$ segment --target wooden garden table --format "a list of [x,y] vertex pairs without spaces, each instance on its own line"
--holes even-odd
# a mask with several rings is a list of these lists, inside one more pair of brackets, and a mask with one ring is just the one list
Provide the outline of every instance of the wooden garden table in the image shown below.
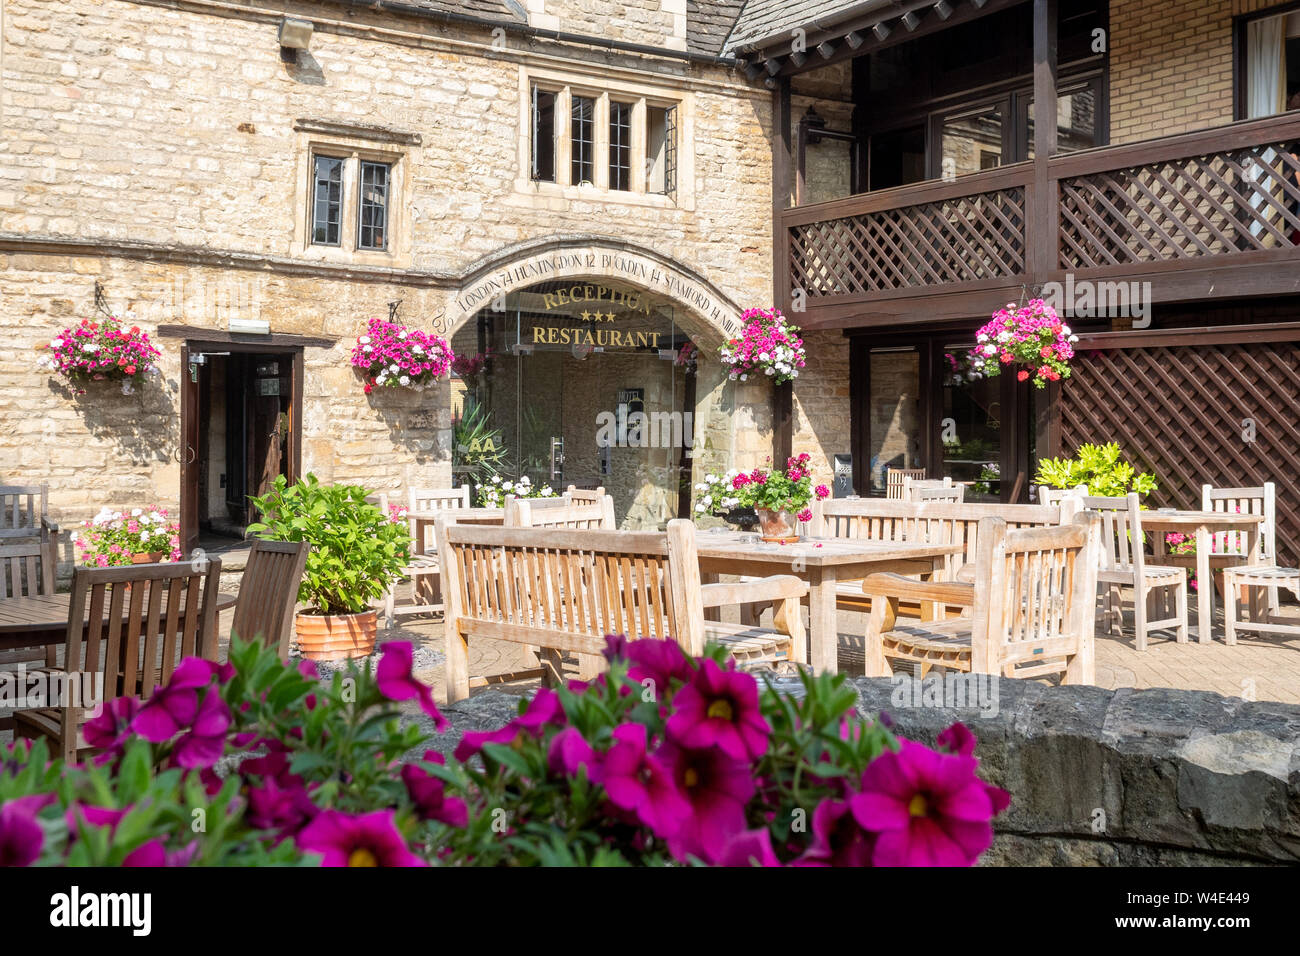
[[917,561],[929,561],[936,570],[942,570],[944,557],[964,552],[962,544],[935,544],[832,538],[802,538],[799,542],[785,545],[762,542],[757,534],[715,530],[697,532],[696,545],[702,578],[710,582],[721,574],[764,576],[775,574],[795,574],[809,583],[809,662],[817,672],[837,672],[838,638],[836,603],[836,583],[863,579],[872,573],[894,571],[915,574]]
[[[63,644],[66,640],[71,593],[66,592],[39,596],[0,599],[0,652],[11,650]],[[235,605],[238,596],[219,592],[216,599],[217,614]],[[129,605],[123,604],[123,622],[128,621]],[[165,621],[166,607],[160,608],[159,621]],[[215,658],[216,644],[214,635],[210,654]],[[206,648],[201,651],[205,657],[209,656]],[[105,607],[105,620],[110,608]]]
[[1166,553],[1165,535],[1172,532],[1180,532],[1194,537],[1196,542],[1197,606],[1197,638],[1200,643],[1209,643],[1212,639],[1214,587],[1211,563],[1212,536],[1219,532],[1240,532],[1247,536],[1247,549],[1241,564],[1259,564],[1259,538],[1264,517],[1258,514],[1196,511],[1150,510],[1141,513],[1141,524],[1144,531],[1156,532],[1153,543],[1156,565]]

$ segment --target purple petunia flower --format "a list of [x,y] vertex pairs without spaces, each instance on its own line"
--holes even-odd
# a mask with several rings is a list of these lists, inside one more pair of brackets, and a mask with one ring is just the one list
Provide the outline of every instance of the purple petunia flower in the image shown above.
[[977,760],[969,755],[939,753],[913,741],[901,740],[899,752],[884,752],[862,772],[861,791],[849,799],[854,818],[861,827],[878,835],[872,857],[873,865],[923,865],[956,866],[972,865],[993,840],[991,819],[1009,804],[1009,794],[987,785],[976,776]]
[[0,867],[7,866],[24,867],[29,866],[39,858],[44,841],[44,833],[34,814],[40,809],[30,798],[9,801],[0,807]]
[[670,640],[645,639],[632,642],[626,646],[625,655],[631,663],[628,674],[631,680],[644,684],[648,682],[653,689],[657,700],[665,704],[672,697],[672,681],[686,682],[691,679],[695,669],[677,642]]
[[376,668],[376,679],[379,690],[388,699],[397,702],[413,699],[418,699],[423,712],[433,720],[438,732],[444,732],[450,725],[434,703],[430,688],[412,677],[413,655],[411,643],[406,641],[392,641],[383,645],[383,654]]
[[678,691],[674,700],[674,712],[665,725],[668,736],[682,746],[693,749],[715,747],[734,760],[754,761],[766,751],[771,729],[760,710],[757,681],[749,674],[721,669],[715,661],[705,659],[691,681]]
[[745,805],[755,792],[755,783],[747,762],[730,757],[717,747],[701,750],[686,749],[669,740],[649,759],[668,772],[677,790],[690,806],[690,813],[668,838],[669,851],[681,862],[694,855],[707,863],[715,863],[731,839],[746,828]]
[[632,813],[657,836],[664,838],[678,830],[691,811],[690,804],[675,787],[669,769],[649,759],[647,751],[648,731],[643,724],[627,723],[616,727],[612,733],[613,744],[605,754],[602,763],[602,779],[607,795],[614,806]]
[[[405,764],[401,770],[401,776],[420,819],[428,821],[435,821],[462,828],[468,825],[468,807],[461,798],[446,796],[444,781],[415,764]],[[424,755],[424,761],[441,764],[446,761],[440,752],[429,750]]]
[[296,838],[297,844],[303,851],[322,854],[321,866],[338,867],[348,866],[359,867],[407,867],[428,865],[410,851],[396,826],[392,809],[353,816],[336,810],[328,809],[322,811]]

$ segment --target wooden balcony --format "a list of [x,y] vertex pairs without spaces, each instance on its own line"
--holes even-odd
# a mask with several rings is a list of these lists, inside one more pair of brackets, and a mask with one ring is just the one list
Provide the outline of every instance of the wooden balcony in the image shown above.
[[1300,292],[1300,221],[1293,209],[1300,196],[1294,177],[1300,165],[1292,154],[1300,140],[1300,113],[1294,113],[1118,147],[1106,147],[1008,166],[946,182],[930,182],[784,210],[779,214],[777,287],[804,291],[807,307],[799,322],[808,328],[889,324],[984,316],[1002,304],[1048,282],[1140,282],[1153,303]]

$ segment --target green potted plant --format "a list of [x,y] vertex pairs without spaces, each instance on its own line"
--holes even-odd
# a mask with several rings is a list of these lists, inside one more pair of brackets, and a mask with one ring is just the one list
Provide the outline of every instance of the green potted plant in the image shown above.
[[367,489],[353,485],[323,485],[311,473],[291,487],[281,475],[266,495],[249,498],[263,518],[247,530],[269,540],[306,541],[312,545],[299,591],[299,601],[309,606],[295,617],[297,639],[304,657],[315,660],[334,660],[368,655],[373,651],[377,632],[377,612],[372,606],[400,576],[410,557],[409,530],[367,500]]
[[1087,487],[1089,496],[1122,497],[1133,491],[1143,496],[1157,489],[1156,480],[1151,474],[1137,472],[1133,465],[1123,459],[1123,453],[1118,443],[1112,442],[1103,445],[1081,444],[1074,459],[1047,459],[1040,461],[1036,481],[1041,484],[1060,489],[1068,489],[1083,485]]

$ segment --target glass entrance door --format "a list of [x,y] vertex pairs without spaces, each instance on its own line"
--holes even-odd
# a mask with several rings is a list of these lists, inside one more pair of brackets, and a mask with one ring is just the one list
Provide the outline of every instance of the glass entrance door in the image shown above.
[[682,481],[690,481],[690,447],[695,433],[690,382],[695,370],[681,355],[690,338],[676,323],[672,304],[609,282],[541,284],[506,296],[504,310],[485,310],[455,334],[452,344],[457,356],[484,355],[482,372],[460,378],[459,432],[488,432],[496,457],[491,461],[469,461],[471,443],[457,440],[462,475],[479,483],[496,474],[512,480],[527,476],[535,487],[549,485],[559,494],[571,484],[586,488],[604,487],[613,498],[619,528],[662,528],[680,512]]

